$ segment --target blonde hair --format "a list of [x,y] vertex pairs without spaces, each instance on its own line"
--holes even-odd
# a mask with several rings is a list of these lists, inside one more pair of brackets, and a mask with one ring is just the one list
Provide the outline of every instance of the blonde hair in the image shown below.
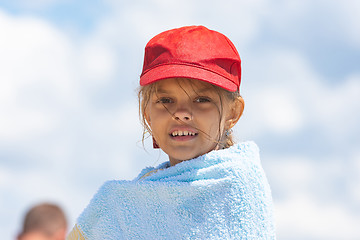
[[[157,82],[151,84],[140,87],[138,91],[139,113],[139,117],[143,128],[142,143],[148,137],[152,135],[151,129],[147,122],[145,118],[145,112],[148,105],[151,97],[157,91],[156,84]],[[237,101],[241,97],[239,91],[231,92],[224,89],[218,86],[212,85],[219,96],[221,104],[219,111],[220,119],[221,117],[222,111],[224,107],[223,104],[223,98],[225,97],[230,103]],[[229,128],[223,136],[219,136],[219,140],[213,139],[215,143],[219,144],[221,149],[228,148],[234,144],[233,136]],[[207,133],[204,134],[208,135]]]

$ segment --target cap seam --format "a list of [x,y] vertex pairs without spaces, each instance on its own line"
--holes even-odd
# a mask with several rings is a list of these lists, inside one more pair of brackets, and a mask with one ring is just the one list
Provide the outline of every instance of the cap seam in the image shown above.
[[[145,74],[154,69],[161,66],[168,65],[183,65],[195,67],[201,69],[206,70],[213,73],[225,78],[231,81],[233,80],[225,76],[220,73],[214,71],[210,69],[197,65],[189,63],[180,63],[182,62],[177,63],[171,62],[173,63],[167,63],[159,64],[149,69],[148,69],[139,76],[141,77],[145,75]],[[235,82],[234,84],[236,85]]]

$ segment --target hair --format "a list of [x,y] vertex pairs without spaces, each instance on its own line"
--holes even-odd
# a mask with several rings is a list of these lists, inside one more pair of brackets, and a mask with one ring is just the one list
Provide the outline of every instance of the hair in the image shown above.
[[37,205],[31,208],[26,214],[23,225],[23,229],[21,235],[34,231],[38,231],[48,236],[52,236],[54,234],[59,230],[67,228],[67,223],[65,215],[60,207],[56,205],[47,203],[42,203],[44,204]]
[[[140,87],[138,91],[139,112],[139,116],[143,129],[142,141],[144,145],[144,140],[148,137],[152,135],[151,129],[145,118],[145,112],[147,108],[152,95],[156,94],[157,88],[157,82]],[[241,97],[238,90],[234,92],[229,91],[220,87],[211,84],[211,85],[219,96],[220,100],[219,117],[221,121],[222,111],[223,113],[224,106],[223,102],[224,98],[231,103],[235,102]],[[226,133],[222,134],[224,136],[219,135],[218,139],[212,139],[215,143],[219,144],[220,148],[223,149],[228,148],[234,144],[232,133],[229,129]],[[200,129],[197,129],[206,135],[211,138],[208,134]],[[172,115],[171,111],[168,113]],[[219,121],[219,125],[222,123]],[[220,134],[220,127],[219,132]],[[177,120],[180,121],[182,120]]]

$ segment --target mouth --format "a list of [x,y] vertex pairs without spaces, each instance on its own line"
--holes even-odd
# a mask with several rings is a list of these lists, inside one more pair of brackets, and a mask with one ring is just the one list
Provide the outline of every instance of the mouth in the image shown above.
[[198,134],[198,133],[188,130],[176,130],[172,132],[169,134],[173,137],[189,136],[194,136]]
[[179,130],[180,129],[171,131],[169,135],[170,135],[171,139],[172,139],[176,141],[189,141],[197,137],[198,133],[193,130],[189,129],[184,130],[186,129]]

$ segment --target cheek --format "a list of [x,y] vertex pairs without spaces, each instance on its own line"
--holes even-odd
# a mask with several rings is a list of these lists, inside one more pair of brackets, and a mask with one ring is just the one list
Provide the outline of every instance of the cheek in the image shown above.
[[220,118],[219,113],[216,109],[211,111],[203,112],[198,112],[198,116],[202,116],[201,117],[197,119],[199,124],[198,126],[207,134],[213,139],[217,139],[219,135],[219,133],[221,133],[223,129],[223,125],[224,125]]
[[149,126],[152,132],[155,136],[159,135],[162,131],[166,131],[166,126],[165,122],[166,120],[166,116],[163,116],[165,115],[155,111],[152,111],[149,115]]

